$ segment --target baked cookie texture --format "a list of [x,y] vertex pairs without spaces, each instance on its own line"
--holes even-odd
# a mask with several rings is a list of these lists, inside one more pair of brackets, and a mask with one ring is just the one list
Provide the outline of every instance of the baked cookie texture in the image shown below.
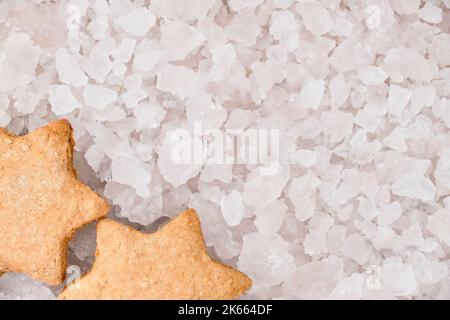
[[150,234],[145,234],[106,218],[97,223],[97,245],[96,258],[92,271],[64,289],[58,298],[63,299],[175,299],[179,300],[196,299],[234,299],[238,297],[251,287],[252,281],[244,274],[232,268],[212,260],[207,253],[199,219],[195,211],[190,208],[175,218],[157,232]]
[[106,215],[109,209],[108,203],[88,187],[78,180],[72,163],[74,142],[70,123],[66,120],[59,120],[23,136],[16,136],[0,128],[0,272],[5,271],[23,272],[50,285],[56,285],[63,282],[67,263],[67,244],[77,229]]

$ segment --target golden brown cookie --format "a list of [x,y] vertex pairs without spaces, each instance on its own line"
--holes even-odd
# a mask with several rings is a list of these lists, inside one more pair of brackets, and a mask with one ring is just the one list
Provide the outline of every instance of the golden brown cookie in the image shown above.
[[202,233],[199,218],[193,209],[184,212],[172,220],[160,230],[152,234],[144,234],[112,220],[106,219],[99,221],[97,225],[97,246],[96,259],[92,271],[70,285],[60,294],[59,299],[233,299],[238,297],[251,286],[251,280],[241,272],[212,260],[207,253]]
[[72,156],[74,144],[71,125],[67,120],[59,120],[23,136],[16,136],[0,128],[0,265],[8,271],[23,272],[37,279],[52,285],[60,284],[64,280],[67,258],[67,243],[77,229],[107,214],[109,206],[102,198],[78,180],[72,164]]

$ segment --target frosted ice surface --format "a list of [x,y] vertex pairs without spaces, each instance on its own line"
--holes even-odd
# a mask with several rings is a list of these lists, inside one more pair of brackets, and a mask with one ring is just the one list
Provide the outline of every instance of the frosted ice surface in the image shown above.
[[291,181],[289,188],[289,197],[295,207],[295,217],[301,221],[306,221],[314,215],[316,206],[316,193],[317,188],[320,184],[320,179],[311,171],[309,171],[304,175],[296,178]]
[[151,175],[149,171],[139,160],[131,158],[115,158],[112,162],[111,168],[112,172],[112,180],[120,183],[134,187],[138,193],[143,193],[143,197],[146,193],[145,189],[151,181]]
[[413,14],[418,12],[421,4],[421,0],[391,0],[391,4],[393,8],[397,13],[407,15]]
[[271,204],[267,206],[261,210],[255,212],[256,217],[255,222],[255,226],[257,227],[258,231],[265,234],[274,233],[278,232],[284,220],[286,213],[288,209],[287,205],[285,204],[283,200],[276,200]]
[[250,173],[244,186],[243,197],[245,203],[253,207],[257,210],[261,209],[270,204],[278,198],[289,179],[289,171],[285,168],[282,167],[275,175],[261,175],[261,167],[258,167]]
[[164,49],[164,59],[171,61],[184,59],[190,52],[200,46],[206,39],[204,35],[192,26],[180,21],[173,21],[168,19],[161,22],[161,30],[162,34],[161,39],[161,45]]
[[195,96],[199,91],[201,87],[201,83],[196,73],[192,70],[188,68],[181,66],[176,66],[168,64],[160,68],[157,78],[157,88],[163,91],[167,91],[177,96],[181,99],[191,96]]
[[367,85],[379,85],[383,83],[388,78],[388,74],[381,68],[374,66],[369,66],[364,68],[359,71],[359,77],[364,84]]
[[441,241],[447,245],[450,245],[450,235],[448,229],[450,226],[450,210],[446,208],[447,209],[442,209],[429,216],[428,219],[427,229],[435,235]]
[[371,249],[366,239],[360,235],[354,234],[347,237],[344,241],[341,248],[343,254],[350,259],[354,260],[356,262],[361,265],[365,264],[369,260],[371,253]]
[[229,226],[235,226],[240,224],[244,215],[244,210],[245,210],[242,199],[242,194],[239,192],[234,190],[228,194],[222,196],[220,203],[220,206],[224,219]]
[[235,11],[240,11],[243,9],[249,8],[253,8],[258,6],[263,3],[264,3],[264,0],[230,0],[229,3],[230,7]]
[[339,300],[358,300],[362,298],[363,294],[363,290],[365,283],[365,279],[361,274],[355,273],[348,277],[341,279],[336,285],[331,294],[329,298]]
[[301,149],[297,150],[293,153],[292,160],[296,163],[305,167],[311,167],[315,165],[317,161],[317,152],[311,150],[305,149]]
[[64,115],[69,113],[76,109],[81,107],[80,103],[77,100],[73,95],[69,86],[65,85],[52,85],[49,89],[49,101],[52,107],[52,111],[57,115]]
[[284,240],[277,234],[263,235],[259,233],[251,233],[244,236],[242,249],[238,263],[238,267],[260,285],[268,287],[279,284],[288,279],[295,272],[296,268],[292,263],[294,258],[289,251],[289,243]]
[[128,38],[124,38],[121,42],[119,46],[111,52],[112,57],[117,61],[124,62],[128,62],[131,58],[135,49],[136,45],[136,40]]
[[307,83],[302,89],[300,95],[300,101],[302,106],[306,108],[317,109],[319,105],[323,95],[324,91],[324,82],[321,80],[312,80]]
[[100,110],[104,110],[107,106],[115,101],[117,97],[116,91],[110,89],[102,86],[89,84],[84,87],[83,97],[86,105],[93,107]]
[[412,94],[410,90],[396,85],[391,85],[389,89],[388,104],[388,112],[393,115],[398,117],[402,115],[401,114],[403,110],[409,102]]
[[102,49],[96,47],[92,49],[92,50],[89,56],[84,60],[83,67],[87,74],[98,83],[104,83],[108,74],[111,72],[113,65],[109,57],[109,53]]
[[158,64],[160,59],[162,55],[162,51],[160,47],[153,41],[143,41],[137,46],[136,51],[134,56],[133,65],[135,69],[140,71],[147,72],[152,71],[153,68]]
[[156,23],[156,19],[154,15],[147,9],[143,7],[140,7],[116,19],[115,23],[125,31],[134,36],[140,37],[145,35]]
[[87,77],[81,68],[79,64],[78,59],[71,54],[66,48],[60,48],[56,53],[55,57],[56,69],[58,73],[59,79],[62,82],[75,87],[80,87],[86,85],[88,81]]
[[443,13],[441,8],[437,7],[431,3],[427,3],[419,10],[418,15],[419,17],[426,22],[433,24],[435,24],[440,23],[443,19],[442,15]]
[[[64,7],[47,1],[29,0],[25,5],[7,0],[0,11],[0,126],[16,134],[26,133],[62,116],[70,120],[75,130],[77,171],[95,191],[107,198],[114,207],[109,216],[147,227],[162,217],[172,217],[189,206],[200,214],[207,247],[217,258],[249,274],[255,284],[244,298],[347,299],[433,299],[450,297],[449,274],[446,258],[449,254],[450,156],[448,141],[450,126],[450,35],[448,31],[449,0],[422,1],[418,0],[348,1],[344,7],[336,0],[234,0],[70,1],[80,9],[81,19],[70,24]],[[262,164],[214,164],[214,134],[224,135],[229,130],[261,130],[275,128],[280,136],[279,158],[270,174],[264,174]],[[46,287],[11,273],[0,278],[0,298],[55,298]],[[95,231],[88,235],[83,229],[70,244],[70,257],[83,271],[92,259]],[[204,130],[215,129],[203,137],[208,146],[204,154],[192,152],[202,140],[193,133],[200,122]],[[184,140],[186,133],[194,140]]]
[[27,276],[23,274],[15,273],[8,273],[0,277],[0,300],[2,299],[2,295],[5,299],[12,300],[24,299],[29,300],[53,300],[56,298],[52,291],[44,285],[38,282],[33,280]]
[[428,62],[420,52],[413,48],[409,48],[402,46],[390,49],[386,54],[384,61],[389,67],[398,72],[402,75],[416,81],[422,81],[426,82],[430,81],[433,77],[433,72]]
[[225,30],[227,35],[229,39],[241,45],[250,47],[256,43],[256,38],[260,32],[260,28],[258,24],[257,18],[251,10],[245,10],[237,13],[232,19],[227,26]]
[[133,110],[134,115],[136,116],[135,121],[135,126],[136,130],[141,131],[147,129],[152,129],[157,128],[165,117],[167,113],[162,107],[158,105],[154,105],[148,102],[142,102],[135,108]]
[[384,285],[391,287],[394,291],[396,296],[406,296],[414,293],[417,288],[417,281],[412,266],[404,264],[401,258],[397,257],[390,257],[385,259],[381,268],[381,279]]
[[35,70],[38,64],[42,51],[39,47],[35,45],[27,34],[23,33],[12,33],[12,35],[5,40],[0,48],[0,92],[7,92],[21,86],[23,86],[35,79]]
[[297,7],[303,18],[303,22],[306,29],[315,35],[321,35],[329,32],[333,27],[333,22],[327,10],[321,2],[305,2],[297,4]]
[[419,199],[425,201],[431,201],[435,195],[436,189],[432,181],[424,177],[413,175],[406,175],[401,177],[392,185],[391,189],[393,193],[400,196],[407,197],[414,199]]
[[87,27],[93,39],[98,40],[103,40],[106,36],[107,32],[109,28],[109,24],[108,17],[104,15],[100,16],[99,16],[92,21],[91,21]]

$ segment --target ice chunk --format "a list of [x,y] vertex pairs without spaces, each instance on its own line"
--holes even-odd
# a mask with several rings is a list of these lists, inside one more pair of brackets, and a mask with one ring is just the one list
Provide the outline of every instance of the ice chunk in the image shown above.
[[320,184],[320,180],[312,171],[308,171],[305,175],[295,178],[291,182],[289,188],[289,197],[295,207],[295,215],[298,220],[302,221],[306,221],[314,215],[316,206],[316,192],[317,188]]
[[360,235],[354,234],[349,236],[345,239],[341,248],[342,253],[348,258],[353,260],[359,264],[364,265],[369,259],[371,255],[371,250],[369,245],[366,239]]
[[379,85],[383,83],[387,79],[388,75],[382,68],[374,66],[368,66],[358,71],[358,75],[359,79],[366,85],[370,86],[371,85]]
[[51,290],[44,285],[34,280],[23,274],[17,273],[8,273],[0,277],[0,301],[3,295],[7,300],[52,300],[56,299],[55,295],[53,294]]
[[433,76],[433,72],[427,61],[420,52],[413,48],[409,48],[402,46],[390,49],[386,54],[384,61],[389,67],[398,72],[402,75],[416,81],[421,82],[428,82],[432,80]]
[[311,150],[303,149],[299,149],[294,152],[292,156],[292,160],[296,163],[300,165],[308,168],[313,166],[316,164],[317,160],[317,152]]
[[141,163],[138,159],[132,158],[125,158],[119,157],[112,160],[111,168],[112,174],[112,181],[131,186],[131,187],[135,188],[139,195],[143,197],[148,196],[146,193],[146,189],[148,185],[151,181],[151,174],[148,168]]
[[437,24],[441,22],[442,22],[443,18],[443,16],[442,18],[443,13],[442,9],[436,6],[431,3],[428,2],[419,10],[418,15],[419,17],[426,22],[433,24]]
[[342,74],[338,74],[330,81],[329,86],[331,101],[331,106],[335,109],[340,108],[345,102],[348,98],[350,91],[350,86]]
[[206,39],[204,35],[195,28],[181,21],[174,21],[166,19],[161,22],[161,31],[162,35],[160,44],[164,49],[164,58],[170,61],[184,59],[192,51],[200,46]]
[[324,82],[321,80],[313,80],[304,85],[300,94],[300,102],[303,107],[313,109],[317,109],[322,99],[325,87],[324,86]]
[[444,243],[448,246],[450,246],[450,232],[448,231],[450,227],[450,210],[447,208],[436,211],[433,215],[428,216],[428,220],[427,229],[437,237]]
[[222,80],[231,72],[231,68],[233,64],[237,57],[236,53],[232,44],[226,44],[211,48],[211,58],[214,63],[215,64],[211,67],[210,74],[213,81],[218,81]]
[[391,192],[399,196],[408,197],[414,199],[418,199],[424,201],[430,201],[434,198],[436,190],[435,186],[429,179],[418,174],[414,172],[408,175],[407,174],[400,176],[397,180],[391,187]]
[[28,35],[24,33],[18,33],[12,32],[10,36],[6,40],[2,40],[2,44],[0,48],[0,92],[7,92],[21,86],[23,86],[29,83],[35,79],[35,70],[38,64],[42,51],[38,46],[35,46]]
[[60,48],[56,53],[55,59],[56,67],[60,81],[67,84],[71,85],[75,87],[82,87],[87,83],[88,79],[87,77],[79,65],[78,60],[65,48]]
[[83,96],[86,105],[93,107],[100,110],[105,110],[106,107],[112,103],[117,99],[117,93],[113,90],[102,86],[89,84],[85,86]]
[[[198,175],[202,167],[202,161],[196,162],[192,153],[194,143],[200,145],[201,141],[196,137],[186,136],[175,131],[171,131],[166,133],[161,149],[158,152],[159,155],[158,160],[158,167],[161,174],[165,180],[175,187],[178,187],[187,182],[191,178]],[[181,160],[179,164],[178,160]]]
[[53,85],[49,87],[49,101],[51,105],[53,112],[58,116],[64,115],[69,113],[76,109],[81,107],[80,103],[77,100],[72,94],[69,86],[65,85]]
[[158,45],[154,41],[148,40],[144,40],[137,46],[133,62],[133,68],[140,71],[147,72],[152,71],[156,65],[160,62],[160,59],[162,55],[162,51]]
[[159,127],[160,123],[165,117],[167,113],[161,106],[152,104],[148,102],[141,102],[137,107],[133,109],[133,113],[135,116],[135,127],[138,132],[145,129],[153,129]]
[[102,150],[98,145],[94,144],[92,144],[86,152],[84,156],[87,162],[92,169],[97,172],[100,170],[100,166],[105,156],[105,155]]
[[412,294],[416,291],[417,287],[417,280],[416,280],[413,268],[409,265],[405,265],[400,257],[389,257],[385,259],[381,268],[381,278],[383,283],[387,286],[391,287],[395,292],[396,296],[407,296]]
[[391,85],[389,89],[389,94],[387,104],[388,102],[388,112],[393,115],[399,117],[401,116],[402,112],[406,106],[409,102],[412,94],[411,90],[395,85]]
[[171,92],[173,94],[177,96],[181,99],[198,94],[201,88],[201,84],[200,80],[195,72],[190,69],[183,66],[176,66],[168,64],[160,68],[157,77],[157,87],[159,90]]
[[140,7],[116,19],[115,23],[125,31],[132,35],[139,37],[143,36],[155,25],[156,21],[155,17],[149,10],[144,7]]
[[264,2],[264,0],[230,0],[229,3],[230,7],[235,11],[240,11],[247,8],[253,8],[258,6]]
[[307,30],[316,35],[322,35],[328,33],[333,27],[333,22],[330,17],[328,10],[325,8],[321,2],[303,2],[296,5],[303,18],[303,22]]
[[251,233],[243,236],[243,247],[239,258],[238,265],[239,270],[244,272],[251,277],[253,281],[261,286],[265,286],[269,287],[279,284],[288,279],[295,272],[296,268],[293,257],[289,251],[289,243],[285,241],[277,234],[264,235],[260,233]]
[[242,194],[236,190],[232,190],[229,194],[223,195],[220,202],[220,206],[224,219],[229,226],[235,226],[240,224],[244,215],[244,207],[242,199]]
[[327,215],[316,215],[311,219],[309,223],[310,227],[309,231],[305,238],[304,243],[305,253],[311,256],[317,255],[328,252],[327,241],[327,236],[329,229],[333,226],[335,219]]
[[283,200],[276,200],[271,204],[267,206],[262,210],[256,211],[255,216],[256,214],[255,224],[259,232],[265,234],[276,233],[280,228],[284,220],[286,213],[288,209],[287,205],[285,204]]
[[85,59],[83,63],[83,67],[87,74],[98,83],[104,83],[109,73],[111,72],[113,65],[109,57],[109,53],[100,48],[94,47],[91,52],[88,58]]
[[339,300],[358,300],[362,298],[363,294],[364,285],[365,279],[361,274],[355,273],[350,276],[342,279],[337,283],[331,294],[329,298]]
[[442,120],[446,127],[450,129],[450,112],[448,112],[448,111],[450,107],[450,99],[445,98],[441,98],[440,100],[435,102],[432,107],[432,112],[434,116]]
[[103,40],[106,36],[107,32],[109,28],[109,23],[108,18],[106,15],[102,15],[97,17],[88,24],[87,28],[92,36],[93,40]]
[[227,26],[225,30],[227,35],[229,39],[235,42],[244,46],[249,47],[255,45],[257,36],[260,32],[260,28],[258,22],[254,13],[250,10],[239,11],[236,15],[235,14]]
[[450,149],[449,151],[448,149],[443,151],[438,160],[434,174],[435,179],[445,187],[450,189]]
[[402,15],[409,15],[414,14],[418,12],[421,4],[421,0],[391,0],[390,2],[394,10],[398,13]]
[[445,262],[439,262],[428,259],[423,255],[419,253],[415,253],[413,256],[413,266],[415,273],[417,281],[422,284],[434,284],[448,277],[448,268]]
[[270,204],[278,198],[289,179],[289,169],[281,165],[277,173],[273,175],[267,175],[261,174],[262,167],[256,168],[250,173],[244,186],[243,197],[245,203],[253,207],[257,210],[259,210]]
[[380,213],[377,218],[377,221],[379,225],[389,225],[395,222],[401,216],[402,212],[402,208],[399,202],[395,201],[386,205],[381,208],[380,209]]
[[407,147],[405,141],[405,132],[404,128],[400,127],[395,127],[391,132],[389,135],[384,138],[383,143],[394,150],[399,152],[403,152],[407,151]]
[[295,36],[298,37],[297,30],[298,32],[298,25],[294,15],[291,11],[283,10],[273,11],[271,18],[271,25],[269,31],[273,38],[277,40],[281,40],[287,37]]
[[111,52],[111,56],[117,61],[121,62],[126,63],[130,60],[132,56],[136,46],[136,40],[127,38],[126,38],[121,41],[121,42],[119,46]]
[[411,98],[411,111],[412,111],[414,115],[418,114],[422,109],[428,107],[432,106],[435,99],[436,93],[436,91],[434,87],[430,86],[419,86],[413,90]]

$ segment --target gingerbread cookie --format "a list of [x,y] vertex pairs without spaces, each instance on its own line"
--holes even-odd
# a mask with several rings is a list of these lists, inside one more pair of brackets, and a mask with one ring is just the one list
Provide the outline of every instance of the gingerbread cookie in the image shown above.
[[67,255],[67,243],[77,229],[107,214],[109,206],[102,198],[77,179],[72,163],[73,148],[74,144],[71,125],[67,120],[59,120],[23,136],[16,136],[0,128],[0,265],[4,271],[24,272],[38,280],[54,285],[62,283],[65,275]]
[[194,210],[187,210],[171,221],[160,230],[152,234],[144,234],[112,220],[106,219],[99,221],[97,225],[97,247],[96,258],[92,271],[70,285],[60,294],[59,299],[233,299],[238,297],[250,288],[252,282],[246,275],[232,268],[216,262],[209,257],[206,250],[199,219]]

